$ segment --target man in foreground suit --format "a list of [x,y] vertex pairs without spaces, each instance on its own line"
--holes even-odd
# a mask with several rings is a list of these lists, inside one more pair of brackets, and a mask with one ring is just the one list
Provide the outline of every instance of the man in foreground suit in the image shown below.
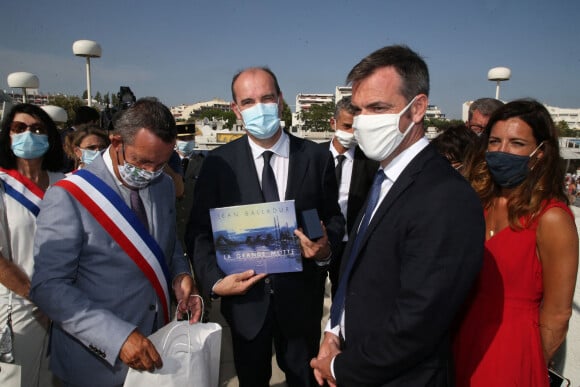
[[[283,97],[275,76],[269,68],[249,68],[235,75],[232,82],[232,109],[238,118],[243,120],[247,135],[211,151],[204,161],[196,189],[193,208],[186,236],[187,249],[194,262],[194,268],[204,293],[221,298],[221,310],[232,330],[234,361],[241,387],[268,387],[271,374],[272,342],[275,347],[278,364],[285,373],[288,386],[302,387],[315,385],[313,374],[307,363],[316,354],[320,336],[326,266],[342,237],[344,221],[337,203],[337,191],[333,162],[329,152],[316,144],[293,136],[283,131],[279,119],[283,106]],[[303,271],[268,275],[256,274],[251,270],[226,276],[217,265],[209,213],[210,208],[294,199],[297,216],[301,211],[315,208],[325,226],[324,236],[312,242],[300,231],[294,231],[300,240]],[[262,171],[273,171],[276,197],[268,200]],[[270,163],[263,161],[271,155]]]
[[481,204],[470,186],[428,142],[424,135],[423,120],[428,103],[429,79],[427,65],[416,53],[404,46],[389,46],[370,54],[353,68],[347,79],[353,86],[352,103],[355,110],[354,129],[359,146],[369,158],[380,162],[381,167],[377,173],[366,204],[351,232],[342,263],[339,286],[331,308],[331,317],[317,358],[310,361],[318,381],[343,386],[453,386],[452,358],[450,348],[450,327],[481,266],[485,230]]
[[[154,99],[141,99],[126,110],[116,122],[110,145],[85,169],[71,175],[46,193],[38,218],[34,249],[35,267],[32,283],[31,298],[53,321],[51,332],[51,370],[68,386],[122,386],[129,367],[139,370],[152,370],[162,367],[161,359],[155,347],[146,337],[169,321],[169,292],[173,288],[180,313],[192,312],[191,322],[198,321],[201,310],[200,303],[192,294],[196,291],[188,263],[176,238],[175,221],[174,187],[170,178],[161,172],[173,150],[176,136],[175,123],[169,109]],[[153,272],[146,274],[143,268],[150,268]]]
[[353,115],[350,96],[346,96],[337,102],[334,114],[330,121],[330,126],[335,132],[333,139],[329,142],[324,142],[320,145],[329,149],[335,162],[335,169],[338,186],[338,200],[341,211],[346,220],[346,232],[343,238],[340,251],[334,256],[329,265],[329,278],[331,282],[331,293],[334,298],[338,283],[338,279],[342,253],[355,220],[364,203],[375,174],[379,166],[378,162],[368,159],[357,145],[352,125],[353,121]]

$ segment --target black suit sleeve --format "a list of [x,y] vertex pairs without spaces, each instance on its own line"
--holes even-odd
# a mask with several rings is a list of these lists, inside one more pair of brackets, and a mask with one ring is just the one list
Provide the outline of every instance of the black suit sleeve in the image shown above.
[[201,285],[202,294],[208,297],[211,293],[211,289],[218,280],[224,277],[224,273],[220,269],[215,258],[215,254],[209,209],[219,207],[219,181],[216,177],[224,173],[220,160],[216,157],[208,156],[201,169],[194,193],[194,200],[185,235],[185,244],[187,253],[192,260],[195,274],[198,281]]

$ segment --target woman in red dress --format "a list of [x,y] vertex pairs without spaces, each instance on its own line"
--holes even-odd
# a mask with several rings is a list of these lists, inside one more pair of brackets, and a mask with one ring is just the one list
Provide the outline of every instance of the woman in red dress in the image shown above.
[[518,100],[506,104],[493,114],[485,130],[486,151],[468,167],[467,176],[482,200],[486,223],[486,237],[483,267],[471,297],[466,304],[460,323],[454,346],[457,386],[548,386],[547,365],[565,338],[572,311],[573,296],[578,266],[578,236],[573,215],[568,206],[568,200],[561,183],[564,179],[563,163],[560,157],[557,133],[550,115],[543,105],[533,100]]

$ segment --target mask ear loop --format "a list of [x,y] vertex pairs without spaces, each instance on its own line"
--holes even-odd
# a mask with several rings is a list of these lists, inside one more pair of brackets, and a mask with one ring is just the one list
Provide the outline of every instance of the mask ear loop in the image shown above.
[[[538,150],[544,145],[544,141],[542,141],[535,149],[530,155],[529,158],[532,159]],[[540,160],[540,158],[536,157],[533,166],[530,167],[530,171],[532,171],[539,162]]]

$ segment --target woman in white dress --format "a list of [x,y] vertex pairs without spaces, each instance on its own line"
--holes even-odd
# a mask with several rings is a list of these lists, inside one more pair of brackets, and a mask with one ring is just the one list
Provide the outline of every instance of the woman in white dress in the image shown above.
[[47,346],[49,321],[37,307],[28,300],[30,281],[34,267],[33,256],[33,244],[39,203],[48,187],[65,176],[60,172],[64,156],[59,133],[53,121],[40,107],[29,104],[20,104],[13,107],[3,122],[0,134],[0,333],[6,329],[9,315],[13,332],[12,338],[13,343],[12,350],[0,355],[0,386],[6,387],[19,386],[51,386],[53,378],[49,370],[46,350]]

